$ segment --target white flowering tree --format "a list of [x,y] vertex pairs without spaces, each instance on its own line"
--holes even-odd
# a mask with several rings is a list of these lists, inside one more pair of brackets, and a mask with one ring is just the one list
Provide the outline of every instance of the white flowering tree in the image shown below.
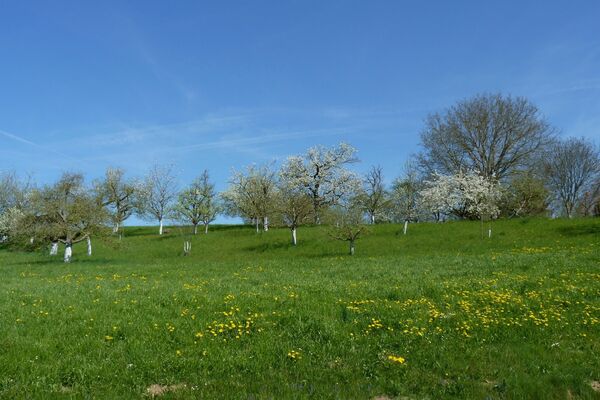
[[3,243],[9,240],[10,237],[16,232],[19,225],[20,221],[24,214],[19,208],[15,207],[11,207],[3,211],[0,215],[0,243]]
[[319,224],[322,210],[337,203],[342,197],[349,193],[356,193],[362,183],[356,174],[346,169],[346,165],[357,161],[355,154],[357,149],[345,143],[332,148],[326,148],[321,146],[311,147],[305,155],[289,157],[282,168],[281,176],[292,185],[303,190],[312,199],[314,223]]
[[[497,180],[485,178],[475,172],[471,171],[467,173],[460,173],[453,175],[445,175],[434,173],[431,179],[426,181],[423,188],[420,192],[421,204],[435,216],[438,221],[445,215],[453,214],[459,217],[467,217],[480,219],[482,227],[484,219],[492,220],[498,217],[500,210],[499,206],[502,196],[502,189]],[[491,224],[487,235],[491,237]]]

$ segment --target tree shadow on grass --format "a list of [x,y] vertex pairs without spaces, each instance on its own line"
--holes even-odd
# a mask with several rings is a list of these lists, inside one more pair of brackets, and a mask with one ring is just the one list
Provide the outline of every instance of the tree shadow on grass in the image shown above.
[[579,225],[573,226],[565,226],[557,228],[557,231],[561,234],[565,236],[570,236],[593,235],[600,235],[600,219],[598,222]]
[[70,263],[65,263],[61,257],[54,258],[50,258],[30,260],[23,260],[10,263],[15,266],[30,265],[49,265],[64,266],[68,265],[72,266],[93,264],[96,265],[105,265],[109,264],[114,263],[114,261],[106,258],[73,258]]

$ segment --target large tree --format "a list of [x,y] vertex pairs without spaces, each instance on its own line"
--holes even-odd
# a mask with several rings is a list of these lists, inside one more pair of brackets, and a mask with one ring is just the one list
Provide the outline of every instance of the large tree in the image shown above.
[[600,174],[600,155],[598,149],[590,142],[582,138],[571,138],[554,143],[544,161],[544,170],[546,174],[548,185],[556,200],[567,217],[571,218],[579,204],[584,200],[584,194],[596,192],[593,185],[597,184]]
[[65,247],[64,260],[70,262],[72,254],[72,246],[76,243],[87,240],[88,244],[88,255],[91,255],[91,236],[103,233],[108,217],[106,211],[97,201],[84,184],[83,176],[79,174],[65,173],[57,183],[32,192],[30,205],[25,211],[18,225],[17,232],[25,239],[34,238],[39,243],[52,243],[51,254],[55,254],[58,242],[63,243]]
[[118,168],[108,168],[105,173],[105,177],[95,182],[95,190],[98,200],[108,211],[111,217],[113,224],[113,233],[118,234],[123,222],[131,216],[135,209],[137,196],[138,196],[139,186],[135,181],[126,179],[123,170]]
[[158,221],[159,225],[159,235],[163,235],[163,226],[164,220],[170,211],[173,203],[177,195],[177,183],[172,166],[165,166],[153,165],[140,188],[140,199],[137,210],[140,215],[149,219],[154,219]]
[[472,170],[485,177],[501,180],[514,171],[528,166],[533,157],[549,143],[552,135],[552,129],[540,114],[536,106],[526,99],[521,97],[504,96],[500,94],[483,94],[459,102],[444,112],[432,114],[427,118],[425,127],[421,135],[421,143],[423,150],[419,157],[421,165],[427,173],[436,172],[449,175]]
[[346,165],[357,161],[355,155],[356,149],[344,142],[339,145],[331,148],[319,146],[310,148],[305,155],[289,157],[282,169],[282,176],[295,186],[302,189],[310,196],[313,206],[314,222],[319,224],[322,209],[337,203],[339,199],[348,193],[355,192],[360,185],[360,179],[352,172],[346,169]]

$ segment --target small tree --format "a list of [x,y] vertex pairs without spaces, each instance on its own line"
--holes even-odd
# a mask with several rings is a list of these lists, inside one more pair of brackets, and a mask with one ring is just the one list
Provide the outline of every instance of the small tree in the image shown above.
[[276,192],[276,176],[272,169],[268,166],[257,167],[253,165],[248,167],[246,173],[235,171],[230,180],[228,189],[220,195],[224,202],[226,211],[229,215],[242,217],[242,218],[255,222],[257,234],[259,231],[259,226],[262,219],[264,231],[268,231],[268,218],[275,208]]
[[534,216],[545,215],[548,211],[548,201],[549,193],[545,186],[543,179],[539,178],[532,171],[521,171],[512,176],[506,187],[501,205],[502,214],[510,218],[515,217]]
[[328,218],[331,218],[331,224],[329,228],[329,235],[334,239],[348,242],[349,246],[349,254],[354,256],[355,250],[355,242],[369,231],[364,219],[364,214],[360,206],[356,204],[348,204],[346,205],[338,205],[332,208]]
[[282,222],[290,229],[292,238],[292,245],[297,246],[297,228],[301,225],[306,224],[312,215],[313,210],[311,198],[302,190],[283,178],[281,178],[278,185],[276,209],[281,218]]
[[138,212],[142,217],[159,220],[159,235],[163,235],[163,223],[165,218],[171,209],[171,206],[177,195],[177,186],[176,179],[172,170],[172,166],[161,166],[155,165],[150,170],[143,184],[140,189]]
[[123,223],[131,216],[135,209],[136,203],[136,197],[140,185],[133,181],[124,179],[124,170],[117,168],[107,168],[104,179],[96,181],[95,186],[95,191],[99,201],[108,211],[111,217],[113,224],[113,233],[118,234]]
[[390,201],[384,183],[382,168],[379,166],[373,166],[364,177],[362,183],[362,189],[359,194],[357,200],[361,205],[363,209],[368,215],[370,223],[375,224],[377,220],[385,218],[390,205]]
[[215,199],[216,194],[214,190],[214,186],[209,180],[208,171],[205,170],[202,175],[194,180],[191,185],[179,194],[178,200],[173,209],[175,217],[178,221],[192,225],[193,229],[193,234],[197,235],[197,226],[203,222],[206,234],[208,231],[208,225],[215,219],[219,209]]
[[335,204],[344,196],[350,193],[355,193],[361,182],[356,175],[345,168],[346,165],[357,161],[355,155],[356,149],[346,143],[342,143],[335,148],[325,148],[321,146],[310,148],[305,155],[289,157],[282,169],[282,177],[292,185],[302,189],[310,196],[313,206],[314,223],[319,224],[322,209]]
[[421,185],[416,168],[410,162],[405,165],[405,170],[403,176],[393,181],[392,188],[392,192],[391,197],[396,219],[403,221],[404,225],[403,233],[406,235],[409,222],[414,222],[418,220],[420,212],[419,192],[421,188]]

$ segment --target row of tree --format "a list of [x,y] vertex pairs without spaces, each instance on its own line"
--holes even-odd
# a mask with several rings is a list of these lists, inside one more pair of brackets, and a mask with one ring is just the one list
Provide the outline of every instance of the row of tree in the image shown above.
[[[133,214],[158,222],[160,236],[166,221],[179,226],[190,226],[194,235],[203,224],[205,233],[218,214],[240,217],[260,230],[268,231],[271,224],[290,228],[292,244],[297,245],[297,228],[304,224],[323,224],[329,226],[331,237],[348,241],[353,253],[355,240],[365,231],[365,223],[388,222],[403,222],[405,234],[410,222],[429,220],[441,221],[451,218],[477,219],[490,221],[499,216],[516,217],[547,214],[572,216],[600,214],[600,159],[598,148],[584,139],[570,138],[561,141],[528,100],[498,95],[481,95],[458,103],[443,113],[430,116],[421,135],[422,152],[406,164],[403,174],[387,185],[381,167],[372,167],[363,177],[352,171],[349,166],[357,161],[355,148],[345,143],[330,148],[317,146],[300,155],[291,156],[277,169],[274,164],[252,165],[241,171],[234,171],[224,192],[218,194],[206,170],[183,190],[178,189],[177,178],[170,166],[155,166],[141,179],[128,178],[122,169],[108,168],[104,177],[87,186],[81,174],[66,173],[57,183],[38,188],[28,179],[18,179],[16,173],[4,173],[0,178],[0,239],[34,247],[50,243],[51,253],[56,254],[59,243],[65,243],[65,261],[71,260],[72,244],[86,240],[91,255],[91,237],[102,235],[110,228],[116,236],[121,237],[123,223]],[[187,240],[186,253],[192,245]]]

